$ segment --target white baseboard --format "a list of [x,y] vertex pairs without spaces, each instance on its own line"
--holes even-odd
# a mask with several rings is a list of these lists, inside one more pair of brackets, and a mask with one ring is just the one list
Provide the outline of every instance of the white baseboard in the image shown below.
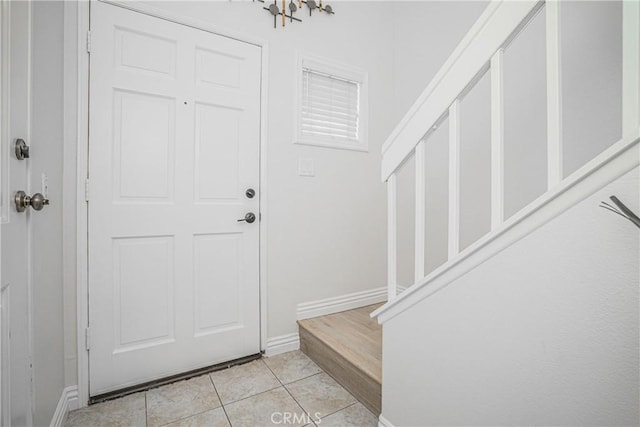
[[358,292],[311,302],[303,303],[297,305],[297,319],[301,320],[325,315],[362,307],[373,304],[383,302],[387,300],[387,286],[365,291]]
[[50,424],[51,427],[62,427],[69,411],[76,410],[79,406],[78,386],[71,386],[62,390],[60,398]]
[[381,414],[379,417],[379,420],[378,427],[394,427],[394,425]]
[[408,287],[398,286],[396,288],[396,294],[398,295],[402,293],[407,290]]
[[290,351],[298,350],[300,348],[300,344],[299,337],[298,333],[291,333],[293,334],[282,335],[277,337],[269,338],[267,341],[267,345],[265,351],[265,355],[269,357],[273,356]]
[[[297,309],[297,319],[301,320],[344,311],[382,302],[386,301],[387,297],[387,287],[379,287],[371,290],[353,293],[321,300],[298,304]],[[290,351],[299,350],[300,344],[298,332],[266,339],[268,340],[264,354],[268,357]]]

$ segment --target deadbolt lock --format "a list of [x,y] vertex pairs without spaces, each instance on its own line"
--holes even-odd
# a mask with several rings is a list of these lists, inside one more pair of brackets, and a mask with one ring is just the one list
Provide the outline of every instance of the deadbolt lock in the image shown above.
[[17,139],[15,143],[15,154],[17,159],[19,160],[23,160],[30,157],[29,152],[29,147],[23,139]]
[[19,212],[24,212],[28,206],[31,206],[34,210],[38,211],[42,210],[45,205],[49,205],[49,200],[40,193],[36,193],[32,196],[28,196],[24,191],[19,191],[15,194],[14,201],[15,199],[16,210]]

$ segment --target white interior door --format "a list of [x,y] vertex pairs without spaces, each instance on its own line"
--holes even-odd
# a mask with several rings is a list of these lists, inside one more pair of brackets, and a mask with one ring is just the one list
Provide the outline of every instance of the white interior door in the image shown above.
[[[259,219],[254,222],[237,222],[251,211],[259,218],[259,152],[261,51],[259,47],[96,1],[91,8],[89,184],[89,264],[90,392],[92,396],[166,376],[260,352],[259,295]],[[257,193],[252,199],[245,194],[250,187]]]
[[3,50],[2,129],[3,168],[2,197],[2,257],[0,292],[0,330],[2,369],[1,375],[2,381],[2,425],[30,425],[32,421],[30,306],[30,284],[29,279],[30,255],[28,243],[30,238],[30,218],[32,214],[29,208],[25,212],[17,213],[12,197],[19,189],[31,195],[28,185],[29,159],[18,160],[13,153],[13,145],[18,137],[29,143],[29,87],[31,2],[14,2],[2,1],[2,33],[1,34]]

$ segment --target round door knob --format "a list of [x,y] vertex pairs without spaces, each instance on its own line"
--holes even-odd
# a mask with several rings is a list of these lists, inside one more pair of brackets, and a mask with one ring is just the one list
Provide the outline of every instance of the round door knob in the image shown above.
[[254,213],[250,212],[246,214],[244,218],[236,220],[239,222],[243,222],[252,223],[256,220],[256,216]]
[[31,206],[34,210],[38,211],[42,210],[45,205],[49,205],[49,200],[42,195],[41,193],[37,193],[32,196],[28,196],[24,191],[17,191],[14,197],[14,201],[18,212],[24,212],[27,207]]
[[37,211],[38,211],[42,210],[45,205],[49,205],[49,200],[46,198],[40,193],[35,193],[31,198],[30,203],[33,209]]

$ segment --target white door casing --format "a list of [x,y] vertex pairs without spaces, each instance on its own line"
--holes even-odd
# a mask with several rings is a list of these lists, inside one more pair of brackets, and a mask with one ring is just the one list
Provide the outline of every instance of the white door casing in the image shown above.
[[31,2],[2,2],[2,13],[3,63],[3,84],[3,123],[2,140],[3,158],[3,167],[8,168],[2,174],[3,206],[1,231],[2,259],[0,289],[2,356],[2,421],[3,425],[31,425],[33,420],[32,393],[31,345],[31,294],[30,269],[30,209],[21,213],[17,212],[12,198],[16,191],[22,190],[30,194],[29,181],[29,160],[18,160],[13,153],[12,145],[19,137],[30,142],[30,108]]
[[[252,224],[237,221],[251,211],[259,217],[260,173],[260,89],[261,49],[249,44],[96,1],[92,3],[89,168],[89,261],[90,395],[95,395],[170,375],[260,352],[259,219]],[[254,199],[245,196],[248,187],[257,191]]]

